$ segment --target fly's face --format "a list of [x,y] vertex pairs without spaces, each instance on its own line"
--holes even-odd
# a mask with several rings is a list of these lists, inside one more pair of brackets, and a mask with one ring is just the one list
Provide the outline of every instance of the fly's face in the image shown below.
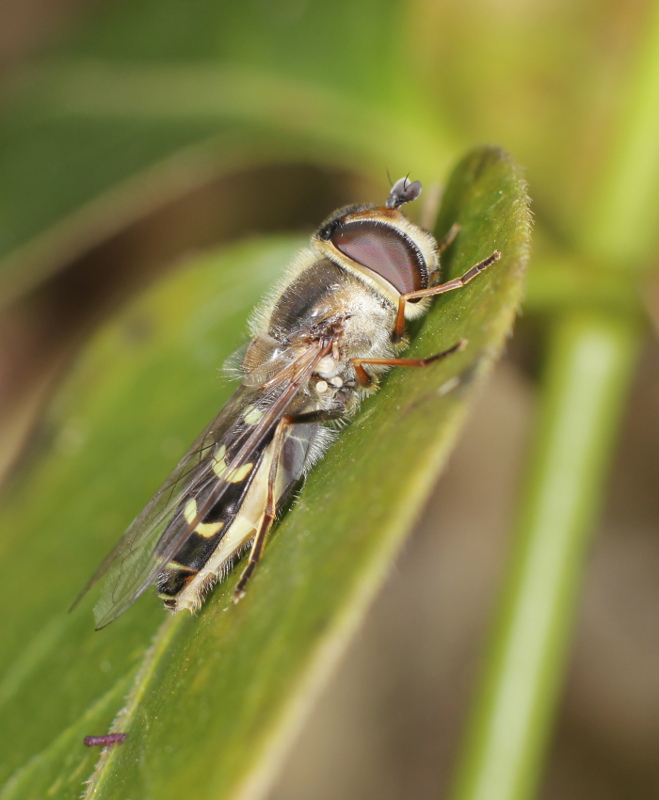
[[[401,179],[393,187],[386,205],[382,207],[350,207],[337,211],[321,226],[313,241],[319,251],[365,282],[387,302],[397,307],[400,297],[433,287],[439,279],[438,244],[431,234],[410,222],[399,210],[401,205],[415,199],[421,193],[421,183]],[[407,303],[405,315],[408,319],[420,315],[428,304],[418,297]]]
[[467,343],[459,341],[447,351],[422,359],[404,359],[397,355],[405,345],[405,321],[425,312],[432,296],[464,286],[500,257],[497,251],[460,277],[439,285],[439,254],[458,232],[455,226],[440,244],[427,232],[405,219],[399,208],[419,196],[422,184],[402,179],[395,184],[384,206],[351,206],[332,213],[312,238],[311,247],[297,254],[280,284],[254,313],[250,324],[251,340],[242,361],[242,385],[203,432],[84,589],[81,597],[98,578],[105,575],[102,595],[95,609],[97,627],[103,627],[125,611],[147,587],[155,582],[167,608],[197,610],[207,590],[228,572],[235,558],[249,546],[250,556],[234,594],[234,600],[240,599],[262,553],[269,530],[286,498],[332,441],[331,423],[348,418],[357,408],[364,394],[377,388],[377,374],[394,366],[425,366],[462,348]]

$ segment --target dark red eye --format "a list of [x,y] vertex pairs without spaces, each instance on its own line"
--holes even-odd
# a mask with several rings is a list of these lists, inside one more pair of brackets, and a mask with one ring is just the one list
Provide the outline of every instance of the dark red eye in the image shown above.
[[331,234],[332,243],[345,255],[373,271],[388,281],[401,293],[405,293],[426,288],[428,279],[427,269],[422,255],[410,239],[401,232],[388,225],[368,220],[359,220],[338,226]]

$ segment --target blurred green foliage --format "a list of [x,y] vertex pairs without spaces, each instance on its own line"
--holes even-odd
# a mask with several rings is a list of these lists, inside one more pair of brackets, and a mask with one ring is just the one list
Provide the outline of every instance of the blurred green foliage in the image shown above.
[[[495,247],[506,255],[468,291],[451,293],[437,303],[414,344],[414,353],[440,352],[461,339],[469,340],[469,349],[410,380],[403,372],[392,377],[314,472],[302,497],[280,527],[246,597],[237,608],[230,603],[236,575],[217,590],[196,619],[182,614],[163,623],[156,599],[96,634],[88,614],[63,615],[73,585],[82,585],[98,559],[101,540],[106,550],[167,473],[166,454],[178,453],[227,396],[207,376],[239,343],[248,312],[294,252],[295,242],[265,241],[211,256],[164,281],[92,342],[50,421],[56,440],[4,507],[1,526],[12,533],[5,556],[7,565],[27,557],[39,574],[40,591],[5,625],[3,654],[14,677],[5,699],[4,720],[12,735],[3,748],[5,778],[11,776],[3,800],[33,795],[77,796],[82,763],[89,769],[88,753],[69,754],[93,724],[107,727],[120,706],[115,696],[140,669],[116,725],[130,736],[102,762],[88,796],[177,796],[193,782],[197,797],[232,797],[255,780],[286,733],[285,720],[310,698],[310,686],[327,673],[382,579],[445,457],[477,380],[501,348],[520,301],[530,233],[525,186],[515,165],[498,150],[477,151],[459,167],[447,191],[438,232],[458,221],[462,230],[446,264],[448,274],[460,275]],[[35,629],[37,645],[14,651],[23,629]],[[5,590],[18,594],[24,575],[10,568]],[[32,690],[57,676],[58,690],[49,696]],[[37,766],[28,756],[43,749]],[[458,387],[444,391],[458,377]]]
[[[207,183],[276,165],[300,164],[374,183],[410,171],[430,188],[466,150],[483,141],[500,144],[524,164],[535,202],[538,236],[527,305],[551,354],[540,398],[542,427],[525,494],[509,582],[457,788],[460,800],[531,797],[538,780],[563,668],[587,534],[593,524],[643,325],[646,279],[655,253],[659,199],[659,5],[537,4],[469,0],[458,5],[430,2],[303,2],[222,4],[205,0],[122,0],[83,9],[70,27],[43,47],[41,54],[5,75],[0,120],[0,303],[8,309],[9,336],[15,308],[35,302],[35,328],[44,323],[42,297],[64,285],[72,264],[106,241]],[[84,613],[63,621],[59,612],[105,548],[119,532],[222,398],[205,377],[239,341],[246,312],[293,245],[273,241],[198,264],[147,297],[96,341],[47,417],[51,440],[22,479],[11,484],[5,513],[7,583],[13,597],[21,592],[22,573],[12,567],[33,545],[29,565],[40,577],[24,608],[6,621],[8,667],[0,684],[0,702],[14,708],[22,723],[8,732],[3,797],[77,797],[96,757],[75,747],[82,735],[108,728],[130,684],[128,715],[140,736],[103,759],[96,797],[122,796],[124,779],[147,797],[167,780],[162,763],[185,767],[172,758],[174,717],[157,737],[151,730],[145,686],[162,685],[170,713],[185,718],[179,684],[207,674],[213,637],[231,636],[219,590],[199,620],[167,622],[155,641],[156,654],[173,649],[179,662],[155,668],[143,652],[162,612],[144,607],[100,636],[91,636]],[[513,273],[527,237],[517,173],[505,158],[486,187],[472,175],[449,197],[440,223],[446,227],[461,196],[467,216],[488,206],[504,220],[488,218],[451,257],[450,270],[481,257],[503,237]],[[506,287],[490,276],[473,293],[485,306],[455,297],[439,304],[419,343],[435,345],[459,332],[468,331],[478,357],[494,356],[516,303],[520,276]],[[249,771],[243,759],[248,741],[265,748],[257,727],[274,731],[285,714],[275,702],[271,718],[230,741],[231,781],[219,765],[210,796],[226,796]],[[393,507],[408,506],[392,533],[380,518],[380,558],[390,562],[398,542],[430,484],[414,470]],[[306,487],[320,504],[322,479],[357,446],[362,429],[355,426]],[[407,381],[394,375],[364,423],[392,419]],[[533,598],[521,590],[532,576],[538,546],[556,571]],[[449,400],[441,398],[430,475],[434,475],[448,440]],[[286,552],[303,541],[282,529],[262,578],[264,590]],[[296,640],[290,616],[280,623],[310,665],[321,627]],[[540,624],[533,642],[522,640],[515,619],[531,602]],[[284,693],[263,679],[244,702],[253,712],[266,697],[284,702]],[[563,535],[548,538],[539,522],[543,506],[557,510]],[[431,378],[425,372],[415,392],[436,392],[452,369],[442,364]],[[373,559],[343,571],[374,588]],[[597,354],[598,376],[573,369],[583,351]],[[501,755],[495,745],[510,735],[512,718],[520,746]],[[288,525],[304,526],[313,509],[303,501]],[[573,430],[570,458],[551,448]],[[345,614],[336,591],[330,616],[337,627]],[[238,611],[258,624],[256,597]],[[131,760],[153,734],[154,749],[139,763]],[[232,216],[232,191],[220,203],[220,215]],[[257,762],[251,780],[266,785],[265,767]],[[241,642],[254,647],[260,639],[247,637],[233,644],[240,665]],[[71,481],[87,475],[81,495],[72,496]],[[521,645],[529,650],[523,666],[510,657]],[[63,497],[68,510],[53,520],[53,506]],[[53,683],[48,702],[32,688]],[[88,268],[104,274],[115,266],[99,262]],[[28,629],[31,635],[17,652],[14,645]],[[199,662],[187,670],[188,648]]]

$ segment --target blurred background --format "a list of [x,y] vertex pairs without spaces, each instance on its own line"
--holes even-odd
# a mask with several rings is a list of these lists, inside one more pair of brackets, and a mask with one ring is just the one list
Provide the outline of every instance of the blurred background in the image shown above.
[[[657,9],[649,2],[518,2],[514,0],[324,2],[247,0],[237,5],[208,0],[11,0],[0,5],[0,467],[8,493],[39,453],[40,421],[56,389],[92,332],[138,291],[206,248],[275,231],[310,231],[332,209],[346,202],[379,200],[387,193],[387,173],[422,179],[431,196],[452,163],[476,143],[504,146],[525,168],[538,226],[527,303],[508,350],[475,408],[450,466],[371,614],[290,755],[270,798],[435,798],[446,794],[504,565],[534,417],[548,320],[561,307],[608,290],[606,281],[579,248],[635,96],[638,68]],[[603,513],[590,548],[565,687],[540,795],[545,800],[659,798],[659,415],[658,346],[652,326],[645,321],[645,338],[618,439]],[[624,254],[637,262],[625,294],[612,282],[610,301],[631,303],[642,318],[659,319],[656,247]],[[644,223],[656,244],[657,191],[643,204]]]

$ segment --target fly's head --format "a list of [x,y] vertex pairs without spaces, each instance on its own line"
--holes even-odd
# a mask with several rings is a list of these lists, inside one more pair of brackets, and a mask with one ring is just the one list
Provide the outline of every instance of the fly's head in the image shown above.
[[[396,305],[401,295],[429,288],[437,284],[439,276],[439,263],[437,243],[431,234],[409,221],[400,211],[401,206],[416,199],[421,194],[421,183],[403,178],[395,183],[384,206],[349,206],[338,210],[323,223],[313,239],[314,246],[324,255],[367,282],[385,299]],[[417,300],[407,303],[406,317],[411,318],[422,313],[426,306],[426,302]]]

